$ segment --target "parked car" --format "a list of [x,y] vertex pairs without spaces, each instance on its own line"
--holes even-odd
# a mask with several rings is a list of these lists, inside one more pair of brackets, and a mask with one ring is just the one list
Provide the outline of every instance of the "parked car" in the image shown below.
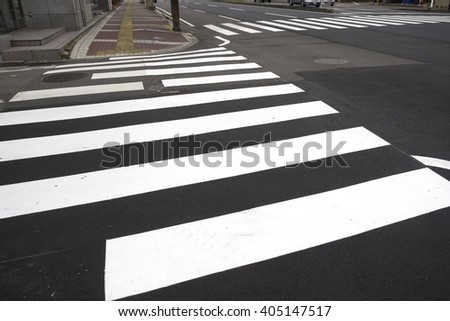
[[309,6],[313,6],[320,7],[321,1],[323,6],[329,6],[327,5],[334,6],[335,2],[335,0],[292,0],[287,0],[287,1],[292,7],[294,4],[298,4],[304,6],[304,7]]

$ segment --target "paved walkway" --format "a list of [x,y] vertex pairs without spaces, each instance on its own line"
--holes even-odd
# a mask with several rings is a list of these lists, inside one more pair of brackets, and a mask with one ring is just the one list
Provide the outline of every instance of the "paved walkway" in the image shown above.
[[170,22],[155,11],[150,10],[139,0],[128,0],[113,13],[107,17],[80,40],[73,49],[71,55],[72,59],[104,57],[171,51],[185,48],[192,43],[193,37],[185,33],[172,31],[172,27]]

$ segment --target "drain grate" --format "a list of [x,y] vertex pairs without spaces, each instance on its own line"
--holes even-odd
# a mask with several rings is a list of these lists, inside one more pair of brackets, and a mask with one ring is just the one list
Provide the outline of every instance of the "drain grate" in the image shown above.
[[343,59],[339,59],[327,58],[325,59],[317,59],[316,58],[315,63],[322,64],[335,65],[339,65],[348,63],[348,61]]
[[71,81],[80,80],[85,78],[89,75],[86,73],[71,72],[69,73],[63,73],[46,76],[41,79],[41,81],[46,82],[67,82]]

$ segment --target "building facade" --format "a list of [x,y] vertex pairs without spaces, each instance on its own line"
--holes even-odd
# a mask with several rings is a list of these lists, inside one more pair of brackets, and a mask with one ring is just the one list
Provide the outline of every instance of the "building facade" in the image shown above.
[[69,31],[79,30],[90,22],[93,18],[92,8],[94,4],[94,0],[0,0],[0,33],[4,33],[25,27],[30,28],[43,28],[66,27]]

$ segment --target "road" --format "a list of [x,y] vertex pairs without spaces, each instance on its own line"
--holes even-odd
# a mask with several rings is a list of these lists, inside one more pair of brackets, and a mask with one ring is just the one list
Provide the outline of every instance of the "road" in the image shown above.
[[[448,242],[450,179],[445,160],[450,160],[448,100],[450,18],[446,15],[338,6],[335,14],[200,1],[181,1],[182,28],[200,39],[196,45],[181,53],[138,58],[134,57],[2,72],[2,80],[12,85],[2,89],[3,109],[0,120],[1,153],[0,220],[0,298],[22,300],[448,300],[450,296]],[[423,156],[441,160],[437,166],[428,167],[411,156]],[[168,3],[158,1],[159,8],[169,10]],[[13,83],[18,76],[29,80]]]

